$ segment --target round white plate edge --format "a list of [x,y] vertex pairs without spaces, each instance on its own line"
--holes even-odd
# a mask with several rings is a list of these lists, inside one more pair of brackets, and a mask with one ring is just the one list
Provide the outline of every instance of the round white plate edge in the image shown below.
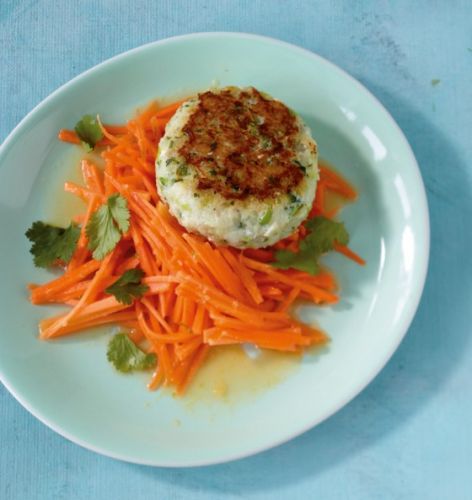
[[0,381],[22,406],[45,425],[72,442],[97,453],[119,460],[144,465],[164,467],[191,467],[213,465],[244,458],[278,446],[306,432],[327,419],[342,408],[363,391],[387,363],[397,349],[407,332],[417,310],[425,284],[429,260],[430,242],[430,223],[426,193],[418,164],[411,147],[401,129],[381,102],[362,84],[341,68],[323,57],[311,51],[284,41],[260,35],[240,32],[201,32],[172,37],[148,43],[119,54],[100,63],[80,74],[56,89],[29,112],[10,133],[0,147],[0,158],[7,153],[17,135],[21,133],[28,126],[28,122],[62,91],[76,85],[90,73],[100,69],[122,58],[152,47],[198,37],[212,37],[231,36],[248,39],[261,40],[285,47],[303,53],[308,57],[322,62],[341,74],[362,92],[367,94],[379,107],[396,130],[409,155],[421,196],[418,206],[424,207],[422,256],[419,260],[422,267],[417,271],[419,278],[414,285],[415,289],[412,294],[414,298],[409,304],[402,317],[402,324],[397,328],[401,331],[391,349],[384,357],[379,359],[369,374],[359,381],[351,395],[326,409],[324,414],[309,424],[267,445],[247,450],[243,453],[229,454],[216,460],[181,463],[160,463],[153,461],[145,461],[115,454],[94,446],[71,435],[60,426],[50,422],[45,418],[14,390],[0,369]]

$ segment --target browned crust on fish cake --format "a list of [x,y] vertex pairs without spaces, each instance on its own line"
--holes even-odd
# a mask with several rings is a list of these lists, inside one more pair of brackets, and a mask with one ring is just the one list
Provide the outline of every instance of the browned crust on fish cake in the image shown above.
[[198,189],[203,190],[213,189],[227,199],[244,199],[250,197],[261,199],[276,197],[289,192],[299,185],[304,176],[304,172],[296,162],[295,143],[300,130],[296,116],[282,102],[265,98],[254,87],[237,92],[228,89],[216,92],[209,91],[199,94],[199,101],[183,129],[187,138],[179,150],[187,165],[194,167],[198,178]]

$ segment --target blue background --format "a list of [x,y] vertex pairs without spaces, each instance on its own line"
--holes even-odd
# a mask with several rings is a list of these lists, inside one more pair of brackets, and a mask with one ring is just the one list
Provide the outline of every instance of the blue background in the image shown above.
[[254,32],[286,40],[320,53],[355,76],[382,101],[406,133],[419,162],[428,193],[432,226],[431,263],[424,296],[408,335],[388,365],[361,395],[328,421],[290,443],[254,457],[229,464],[200,469],[168,470],[120,463],[85,450],[61,438],[32,417],[0,386],[0,499],[127,498],[198,499],[203,498],[378,499],[472,499],[472,299],[472,11],[470,1],[363,1],[208,1],[24,0],[0,0],[0,141],[30,109],[60,85],[104,59],[141,44],[177,34],[220,30]]

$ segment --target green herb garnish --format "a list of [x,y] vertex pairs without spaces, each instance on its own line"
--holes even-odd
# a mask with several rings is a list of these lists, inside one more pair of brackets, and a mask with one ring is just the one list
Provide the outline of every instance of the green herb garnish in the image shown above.
[[101,129],[98,121],[96,117],[87,114],[82,117],[76,124],[74,129],[81,141],[83,146],[88,150],[86,151],[92,151],[96,145],[103,137],[103,133]]
[[77,224],[72,223],[66,228],[59,227],[44,223],[40,221],[35,221],[25,234],[32,243],[30,252],[34,257],[34,262],[35,266],[45,268],[50,266],[59,260],[66,263],[70,261],[75,250],[80,233],[80,229]]
[[309,232],[305,238],[300,242],[299,249],[297,253],[287,250],[278,250],[275,254],[275,261],[271,264],[275,267],[283,269],[287,269],[291,268],[301,270],[313,275],[319,273],[319,265],[318,260],[322,254],[334,249],[334,244],[347,245],[349,241],[349,236],[343,222],[337,222],[321,216],[311,219],[306,223],[306,227]]
[[131,269],[124,272],[121,277],[105,289],[105,293],[112,295],[120,302],[127,305],[131,305],[134,299],[142,296],[149,290],[148,286],[141,283],[141,280],[145,273],[141,269],[137,268],[135,269]]
[[129,219],[130,215],[126,199],[118,194],[112,194],[100,208],[93,213],[86,227],[86,234],[89,241],[89,249],[92,250],[94,259],[98,260],[102,259],[115,248],[116,244],[120,241],[121,237],[129,228]]
[[137,370],[147,370],[153,368],[157,362],[155,354],[151,353],[147,354],[138,348],[129,338],[127,334],[123,333],[119,333],[110,340],[108,345],[107,356],[108,360],[112,363],[117,370],[125,373]]

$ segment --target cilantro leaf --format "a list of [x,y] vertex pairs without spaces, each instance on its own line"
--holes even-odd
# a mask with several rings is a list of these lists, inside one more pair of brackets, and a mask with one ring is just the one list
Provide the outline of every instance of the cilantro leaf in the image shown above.
[[299,248],[299,252],[295,253],[289,250],[278,250],[275,254],[275,261],[271,264],[275,267],[282,269],[289,269],[291,268],[306,272],[313,275],[317,274],[319,270],[319,266],[317,261],[318,255],[311,251],[310,246],[305,241],[301,241]]
[[66,228],[59,227],[44,223],[40,221],[35,221],[25,234],[32,243],[30,251],[34,258],[35,266],[45,268],[53,265],[55,261],[60,260],[65,262],[69,262],[75,250],[80,233],[80,229],[76,224],[72,223]]
[[120,241],[121,237],[129,228],[129,218],[130,216],[126,199],[118,194],[112,194],[100,208],[93,213],[86,227],[86,234],[89,241],[89,249],[93,251],[93,258],[97,260],[101,260],[115,248],[116,244]]
[[275,261],[271,264],[275,267],[283,269],[294,268],[314,275],[319,272],[319,267],[318,260],[321,255],[329,251],[333,250],[335,242],[343,245],[347,245],[349,241],[349,236],[343,223],[334,221],[321,216],[309,220],[306,224],[309,233],[300,243],[298,252],[294,252],[287,250],[278,250],[275,254]]
[[331,250],[333,250],[335,241],[341,245],[347,245],[349,242],[349,235],[343,223],[341,222],[337,222],[322,216],[318,216],[310,220],[306,223],[306,227],[310,232],[309,236],[321,253],[325,253]]
[[114,295],[117,300],[122,303],[127,305],[131,305],[134,298],[138,298],[140,297],[149,290],[149,286],[141,284],[141,280],[145,273],[141,269],[138,268],[125,271],[120,278],[104,290],[108,294]]
[[123,333],[119,333],[111,338],[108,345],[107,356],[108,361],[112,363],[117,370],[126,373],[135,370],[146,370],[152,368],[156,365],[156,356],[152,353],[147,354],[140,350],[129,338],[127,334]]
[[103,133],[96,117],[87,114],[82,117],[76,124],[74,129],[81,141],[84,146],[88,151],[92,151],[97,143],[103,138]]

